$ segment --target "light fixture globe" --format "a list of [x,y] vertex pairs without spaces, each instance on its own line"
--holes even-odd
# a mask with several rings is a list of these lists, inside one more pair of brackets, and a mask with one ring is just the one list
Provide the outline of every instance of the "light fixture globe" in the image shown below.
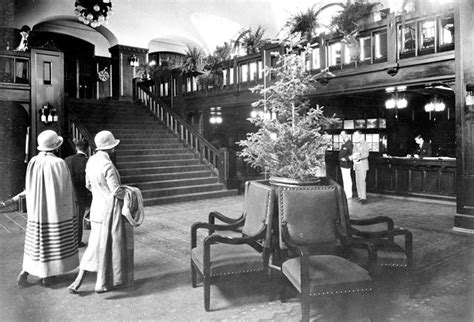
[[75,3],[75,7],[74,14],[78,16],[79,21],[80,21],[87,25],[90,24],[91,27],[95,28],[101,25],[106,23],[108,16],[112,14],[112,5],[110,0],[77,0]]

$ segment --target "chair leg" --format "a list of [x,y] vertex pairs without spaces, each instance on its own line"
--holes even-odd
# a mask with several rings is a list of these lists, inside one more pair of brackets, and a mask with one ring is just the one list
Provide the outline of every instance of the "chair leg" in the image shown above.
[[410,268],[408,268],[407,271],[408,290],[409,298],[412,299],[414,298],[415,291],[416,285],[415,281],[413,280],[413,276],[412,272]]
[[197,273],[195,268],[193,264],[191,262],[191,271],[192,287],[195,288],[196,288],[197,284],[196,282],[197,280]]
[[302,320],[303,322],[307,321],[309,322],[310,320],[310,297],[305,295],[306,294],[301,294],[301,302]]
[[203,278],[204,286],[204,307],[206,312],[209,312],[210,310],[210,280],[208,277],[204,276]]
[[284,303],[287,301],[287,292],[288,282],[284,274],[280,274],[280,284],[279,288],[280,288],[279,292],[280,300],[283,304]]

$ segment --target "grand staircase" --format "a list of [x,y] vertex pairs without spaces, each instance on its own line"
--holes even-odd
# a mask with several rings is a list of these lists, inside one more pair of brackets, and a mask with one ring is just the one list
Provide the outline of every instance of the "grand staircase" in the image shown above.
[[129,102],[106,100],[72,100],[67,102],[68,110],[73,112],[78,120],[88,131],[93,136],[101,130],[110,130],[116,138],[122,140],[116,149],[116,164],[121,176],[122,183],[140,188],[143,196],[145,206],[164,204],[234,195],[238,194],[236,190],[226,190],[212,170],[184,145],[160,122],[156,120],[142,105]]

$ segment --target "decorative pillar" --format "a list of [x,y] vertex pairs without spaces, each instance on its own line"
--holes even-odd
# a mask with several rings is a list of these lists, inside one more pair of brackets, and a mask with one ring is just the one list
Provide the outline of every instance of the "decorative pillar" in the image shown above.
[[471,55],[474,51],[474,19],[472,19],[474,12],[474,5],[472,0],[458,0],[455,6],[455,74],[456,142],[456,180],[457,212],[454,219],[454,230],[474,232],[474,122],[474,104],[467,95],[470,91],[474,96],[474,55]]
[[133,94],[133,85],[134,71],[135,67],[130,66],[130,61],[133,55],[138,59],[140,64],[146,63],[146,56],[149,49],[121,45],[117,45],[109,49],[111,54],[112,76],[112,97],[118,99],[132,100]]

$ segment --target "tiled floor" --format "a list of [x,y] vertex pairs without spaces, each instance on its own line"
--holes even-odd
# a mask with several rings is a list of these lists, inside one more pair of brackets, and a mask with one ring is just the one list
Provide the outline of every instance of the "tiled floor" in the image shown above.
[[[25,220],[25,214],[14,212],[0,213],[0,248],[1,252],[0,299],[0,321],[51,320],[112,320],[211,321],[226,320],[253,321],[257,320],[296,321],[300,318],[299,300],[294,298],[283,304],[276,297],[269,301],[269,294],[274,295],[275,285],[270,285],[258,277],[221,283],[211,288],[211,306],[214,310],[208,313],[203,310],[202,287],[192,289],[190,281],[189,246],[189,230],[192,222],[205,220],[210,210],[217,210],[231,216],[239,217],[242,207],[243,196],[238,196],[146,208],[146,217],[143,225],[135,229],[135,283],[133,287],[99,295],[93,292],[95,275],[91,274],[87,277],[79,295],[70,295],[66,288],[75,276],[75,271],[57,278],[54,284],[49,288],[40,287],[35,278],[30,279],[32,286],[19,290],[15,285],[15,279],[21,267]],[[390,272],[387,279],[381,280],[375,301],[369,305],[376,306],[378,319],[386,321],[473,321],[474,290],[473,285],[474,268],[473,255],[474,235],[461,234],[451,231],[455,205],[420,202],[371,195],[367,205],[360,205],[353,201],[349,202],[351,216],[358,217],[381,214],[392,216],[397,224],[410,228],[414,234],[414,249],[417,268],[417,291],[413,300],[407,297],[403,274],[395,275]],[[327,321],[356,320],[367,320],[362,303],[338,299],[321,301],[312,305],[312,319]]]

